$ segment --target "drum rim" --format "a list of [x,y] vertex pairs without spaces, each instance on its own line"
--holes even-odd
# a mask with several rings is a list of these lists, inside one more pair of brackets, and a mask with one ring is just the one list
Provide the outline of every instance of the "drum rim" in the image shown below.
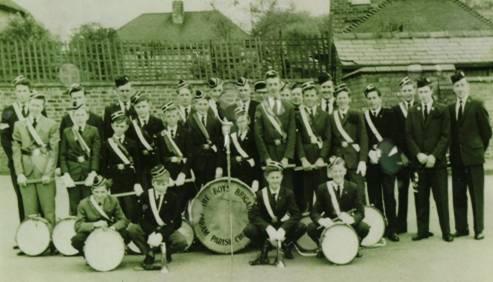
[[[111,271],[119,267],[123,261],[123,260],[125,256],[125,249],[126,245],[122,236],[119,232],[108,227],[100,227],[95,229],[90,233],[85,242],[83,249],[85,256],[84,255],[85,260],[90,267],[95,270],[100,272],[104,272]],[[102,232],[110,232],[118,235],[118,241],[121,242],[122,248],[123,246],[122,258],[118,264],[113,268],[106,270],[101,270],[97,269],[89,262],[87,258],[86,249],[87,243],[90,238],[95,232],[101,233]]]
[[353,258],[347,262],[345,263],[337,263],[332,261],[328,258],[327,257],[322,246],[322,242],[320,242],[320,248],[325,258],[332,263],[336,264],[337,265],[345,265],[349,264],[357,257],[357,253],[359,250],[360,249],[359,238],[356,232],[352,226],[341,222],[335,222],[334,224],[326,228],[324,228],[320,237],[320,241],[321,241],[327,231],[328,230],[335,227],[336,226],[344,226],[348,229],[352,231],[354,235],[357,240],[357,251]]
[[[40,216],[39,216],[29,215],[31,216],[26,216],[26,217],[18,226],[16,230],[15,237],[15,241],[17,246],[19,246],[20,250],[24,253],[29,256],[38,256],[45,252],[49,247],[49,246],[52,241],[52,232],[53,228],[51,226],[50,222],[46,219]],[[38,254],[32,254],[34,255],[27,254],[23,249],[22,251],[21,246],[23,244],[19,244],[18,240],[19,232],[21,228],[21,226],[27,222],[29,221],[40,221],[44,223],[48,228],[49,236],[49,241],[46,247],[43,251]]]
[[[383,230],[382,234],[380,237],[381,240],[385,235],[385,232],[388,224],[382,212],[377,208],[373,206],[369,205],[365,205],[364,207],[365,209],[369,209],[375,212],[380,215],[380,216],[383,220],[384,225],[382,226],[384,227]],[[365,240],[369,235],[371,231],[371,227],[370,229],[370,232],[363,238],[361,240],[362,245],[366,247],[373,245],[377,243],[369,244],[363,243]],[[365,213],[365,217],[361,220],[365,221],[364,220],[366,216],[366,212]]]
[[[76,251],[69,254],[64,253],[60,248],[58,248],[55,238],[55,234],[58,226],[59,226],[60,223],[70,221],[68,220],[72,220],[76,221],[78,217],[74,216],[69,216],[59,220],[53,229],[51,233],[51,240],[56,249],[63,255],[68,256],[73,256],[79,253],[79,251],[72,247]],[[75,227],[74,229],[74,233],[76,233],[75,231]],[[74,228],[75,226],[75,221],[74,223]]]
[[[199,196],[205,193],[206,188],[216,182],[228,181],[228,177],[221,177],[212,180],[206,183],[203,187],[195,196],[190,203],[190,210],[189,219],[190,217],[189,223],[192,228],[194,235],[194,240],[196,239],[205,247],[209,250],[221,254],[226,254],[230,252],[229,250],[225,251],[224,250],[212,249],[203,242],[200,237],[196,234],[195,230],[195,226],[193,223],[193,209],[195,201],[199,198]],[[251,187],[242,181],[236,178],[231,177],[230,179],[231,181],[241,185],[251,194],[254,199],[256,194],[252,191],[251,192]],[[251,242],[246,236],[244,240],[248,240],[244,247],[242,247],[235,251],[235,253],[245,248]]]

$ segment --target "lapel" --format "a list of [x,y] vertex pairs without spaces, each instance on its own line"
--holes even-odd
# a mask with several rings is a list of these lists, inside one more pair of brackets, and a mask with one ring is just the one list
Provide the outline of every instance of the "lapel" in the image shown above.
[[[341,119],[341,123],[344,127],[346,125],[348,118],[348,117],[350,113],[350,111],[348,110],[345,115],[343,119]],[[339,116],[340,118],[340,114],[339,112]]]
[[416,114],[418,122],[422,129],[423,127],[424,129],[424,123],[425,123],[423,115],[423,109],[421,105],[420,105],[415,108],[416,110]]
[[433,118],[433,116],[435,113],[437,109],[436,109],[434,104],[432,104],[432,107],[429,112],[428,117],[424,123],[424,127],[427,128],[429,126],[430,122]]

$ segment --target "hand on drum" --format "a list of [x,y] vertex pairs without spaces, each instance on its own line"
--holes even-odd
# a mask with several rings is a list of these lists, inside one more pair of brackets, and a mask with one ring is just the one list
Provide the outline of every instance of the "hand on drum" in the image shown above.
[[149,235],[147,242],[148,243],[150,247],[157,247],[162,243],[163,239],[162,234],[155,232],[154,232]]
[[350,225],[354,223],[355,222],[353,217],[347,213],[345,212],[341,212],[339,215],[339,219],[345,223],[346,224]]
[[255,165],[255,160],[252,158],[248,159],[247,161],[250,166],[250,167],[254,167]]
[[25,186],[27,182],[27,179],[24,174],[19,174],[17,177],[17,183],[21,186]]
[[334,223],[331,219],[326,217],[327,218],[321,218],[318,222],[319,224],[325,228],[327,228],[333,225]]
[[139,183],[135,183],[137,184],[134,184],[134,192],[135,192],[137,196],[139,196],[144,193],[144,191],[142,187]]
[[108,223],[107,222],[103,220],[99,220],[99,221],[93,223],[94,228],[101,228],[108,227]]
[[186,175],[183,173],[179,173],[175,182],[176,186],[180,186],[184,185],[185,181],[185,179]]

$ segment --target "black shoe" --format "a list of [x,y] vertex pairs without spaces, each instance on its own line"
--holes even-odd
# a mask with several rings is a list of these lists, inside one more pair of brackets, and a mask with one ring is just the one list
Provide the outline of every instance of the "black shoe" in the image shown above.
[[413,242],[414,241],[418,241],[421,240],[426,239],[433,236],[434,234],[432,232],[428,232],[424,234],[417,234],[416,236],[412,237]]
[[166,259],[168,263],[171,263],[172,261],[172,253],[170,250],[166,252]]
[[159,266],[155,265],[152,263],[153,264],[148,264],[144,262],[143,263],[142,261],[141,266],[144,270],[152,271],[159,270],[162,268]]
[[356,256],[357,258],[361,258],[363,255],[361,251],[358,251],[358,252]]
[[446,234],[442,236],[442,239],[446,242],[453,242],[454,238],[451,234]]
[[155,257],[153,252],[152,251],[147,254],[146,254],[143,262],[142,265],[153,265],[155,261]]
[[291,243],[289,244],[283,245],[282,249],[283,249],[284,254],[284,258],[289,259],[293,259],[294,257],[292,252],[293,250],[293,244]]
[[469,231],[458,231],[454,233],[453,236],[456,237],[460,237],[469,236]]
[[486,237],[485,236],[483,232],[479,232],[481,233],[478,233],[474,236],[475,240],[482,240]]
[[396,233],[398,234],[402,234],[407,233],[407,227],[397,227],[396,229]]
[[268,257],[268,253],[270,244],[268,240],[266,240],[263,245],[260,253],[258,257],[252,261],[249,262],[250,265],[266,265],[270,264]]
[[14,245],[13,248],[14,250],[18,250],[19,249],[18,245]]
[[391,241],[396,242],[400,241],[400,240],[399,236],[395,233],[389,233],[386,237]]
[[325,256],[322,250],[318,250],[320,251],[317,251],[316,257],[319,258],[324,258]]

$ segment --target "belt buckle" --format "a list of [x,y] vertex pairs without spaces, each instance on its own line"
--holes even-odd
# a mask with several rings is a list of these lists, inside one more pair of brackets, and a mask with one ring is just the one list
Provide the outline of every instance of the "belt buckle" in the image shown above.
[[125,165],[120,163],[120,164],[117,165],[117,169],[119,170],[123,170],[125,167]]
[[145,155],[146,156],[150,154],[150,152],[146,149],[145,148],[142,152],[144,156]]
[[240,156],[236,156],[235,159],[237,162],[241,162],[242,161],[242,157]]
[[344,141],[342,141],[341,144],[343,148],[349,147],[347,146],[349,145],[348,142]]
[[85,161],[85,157],[83,156],[79,156],[78,155],[77,160],[79,163],[83,163]]
[[275,145],[278,146],[282,144],[281,140],[279,139],[275,139],[274,142]]

